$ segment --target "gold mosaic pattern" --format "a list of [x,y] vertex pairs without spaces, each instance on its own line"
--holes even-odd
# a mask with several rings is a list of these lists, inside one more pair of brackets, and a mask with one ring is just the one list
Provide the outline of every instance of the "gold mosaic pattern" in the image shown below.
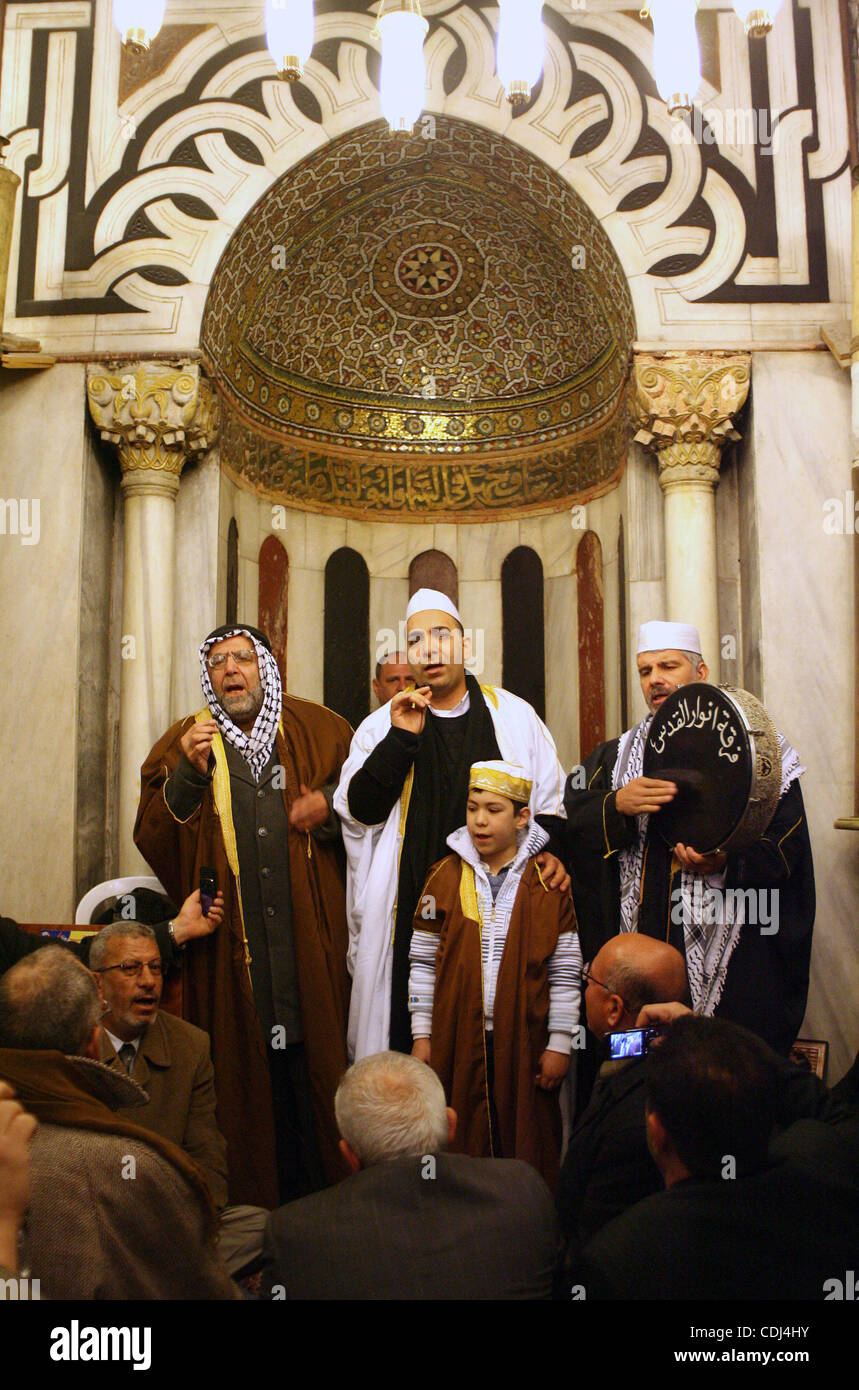
[[237,411],[226,411],[221,434],[221,461],[227,472],[243,477],[259,491],[294,508],[376,520],[444,520],[463,521],[500,520],[530,512],[555,511],[606,492],[615,484],[625,465],[629,428],[626,394],[614,418],[594,438],[512,457],[434,456],[338,454],[267,436]]
[[[227,404],[242,416],[243,451],[251,428],[287,442],[282,469],[272,463],[272,444],[250,451],[261,459],[256,481],[279,490],[274,476],[290,477],[289,489],[325,505],[363,506],[395,514],[415,500],[378,456],[388,452],[412,457],[422,469],[438,456],[539,453],[534,480],[541,506],[568,497],[579,472],[568,467],[571,444],[591,439],[617,419],[627,377],[634,324],[628,288],[615,253],[596,219],[557,174],[499,136],[449,118],[437,118],[434,139],[392,140],[380,122],[333,141],[271,188],[236,233],[220,262],[207,303],[201,336],[205,362]],[[473,481],[418,489],[429,509],[510,507],[515,492],[526,507],[538,504],[519,464],[500,482],[481,468]],[[362,502],[352,484],[366,464],[357,461],[344,488],[339,464],[316,472],[284,462],[302,444],[344,457],[371,452],[384,473]],[[616,474],[624,446],[601,460],[602,479]],[[468,466],[459,459],[447,478],[467,479]],[[598,486],[591,447],[585,487]],[[543,473],[547,451],[565,463]]]

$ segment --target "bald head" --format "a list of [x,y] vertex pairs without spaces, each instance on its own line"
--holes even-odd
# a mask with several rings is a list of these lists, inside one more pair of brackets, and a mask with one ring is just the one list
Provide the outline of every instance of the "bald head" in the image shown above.
[[634,1027],[639,1012],[645,1004],[672,1002],[688,1003],[688,982],[683,956],[667,943],[639,933],[623,933],[607,941],[591,963],[591,974],[585,995],[588,1025],[593,1033],[601,1038],[612,1032]]

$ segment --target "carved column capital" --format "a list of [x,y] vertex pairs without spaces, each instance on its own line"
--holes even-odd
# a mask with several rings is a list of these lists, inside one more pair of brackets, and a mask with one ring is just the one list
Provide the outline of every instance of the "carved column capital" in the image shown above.
[[218,436],[218,399],[196,364],[145,362],[88,367],[87,394],[90,412],[103,440],[116,445],[122,470],[124,487],[154,486],[175,494],[183,466],[191,454],[211,448]]
[[636,353],[634,416],[640,428],[634,439],[656,454],[659,467],[659,481],[664,491],[676,485],[704,484],[714,488],[718,482],[722,448],[727,441],[741,438],[732,422],[747,399],[750,381],[751,362],[750,353],[694,352]]

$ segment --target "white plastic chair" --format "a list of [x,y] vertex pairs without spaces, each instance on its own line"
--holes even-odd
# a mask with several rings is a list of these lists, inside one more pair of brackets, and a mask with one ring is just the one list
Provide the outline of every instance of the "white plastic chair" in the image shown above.
[[99,884],[88,891],[79,902],[75,915],[75,925],[90,925],[92,911],[109,897],[132,893],[135,889],[146,888],[166,895],[166,890],[158,879],[153,876],[138,875],[112,879]]

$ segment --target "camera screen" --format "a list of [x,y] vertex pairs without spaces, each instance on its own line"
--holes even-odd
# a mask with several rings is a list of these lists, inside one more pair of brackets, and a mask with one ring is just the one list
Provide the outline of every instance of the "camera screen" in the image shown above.
[[640,1029],[610,1034],[610,1058],[615,1059],[643,1055],[644,1049],[645,1030]]

